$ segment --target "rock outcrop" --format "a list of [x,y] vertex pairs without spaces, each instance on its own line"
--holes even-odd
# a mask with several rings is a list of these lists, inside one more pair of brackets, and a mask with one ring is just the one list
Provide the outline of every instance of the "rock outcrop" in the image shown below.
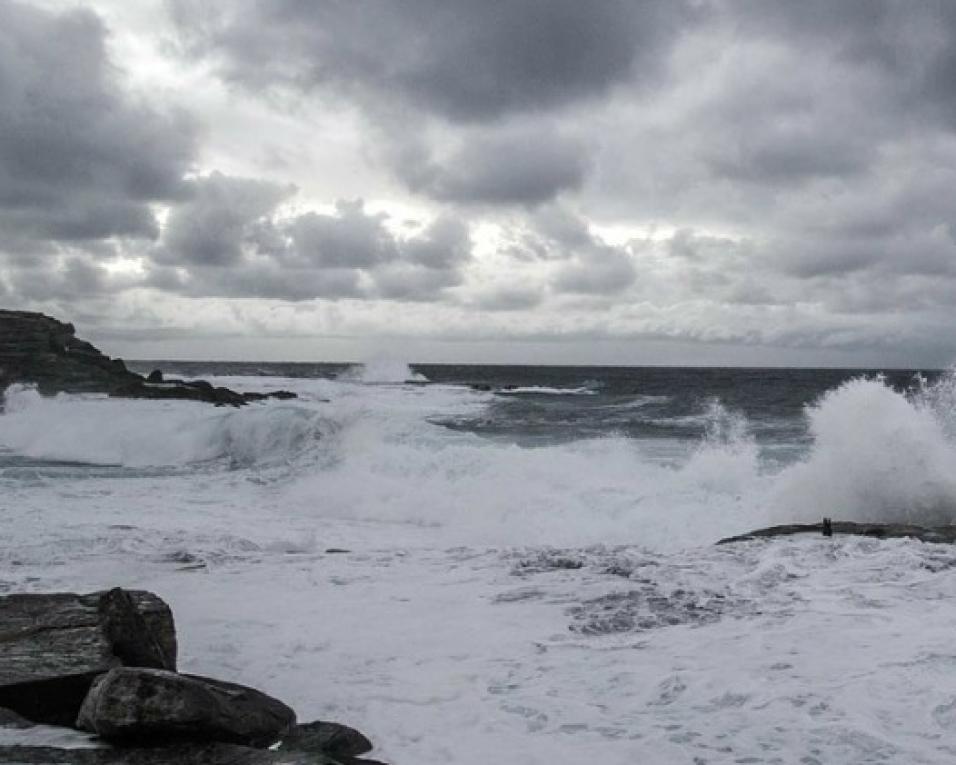
[[741,535],[720,539],[717,544],[725,544],[750,540],[811,533],[828,536],[835,534],[848,534],[879,538],[914,538],[925,542],[948,543],[956,543],[956,525],[928,527],[905,524],[887,523],[864,523],[840,521],[831,521],[824,519],[822,523],[808,524],[793,524],[776,526],[759,529]]
[[113,669],[94,682],[79,712],[75,726],[114,742],[138,741],[200,740],[232,743],[256,747],[267,747],[292,730],[296,713],[283,703],[255,689],[208,678],[160,670],[121,667]]
[[[153,593],[118,589],[86,595],[67,593],[0,596],[0,764],[35,765],[292,765],[383,765],[377,761],[357,757],[373,748],[368,739],[358,731],[338,723],[319,721],[296,726],[293,709],[260,691],[233,683],[175,672],[177,646],[172,614],[167,605]],[[95,734],[102,745],[96,748],[62,748],[22,745],[34,723],[69,725]],[[16,745],[4,745],[3,729],[20,728]]]
[[107,357],[91,344],[76,337],[74,326],[39,313],[0,309],[0,392],[13,383],[34,384],[41,393],[50,395],[62,392],[98,392],[120,397],[159,399],[186,399],[222,405],[238,406],[268,398],[294,398],[295,394],[285,391],[266,393],[240,393],[202,381],[169,380],[151,375],[149,379],[127,369],[123,360]]
[[0,597],[0,705],[36,722],[72,725],[94,678],[121,664],[176,670],[176,642],[172,615],[167,605],[152,593],[115,589],[108,592],[90,594],[12,595]]

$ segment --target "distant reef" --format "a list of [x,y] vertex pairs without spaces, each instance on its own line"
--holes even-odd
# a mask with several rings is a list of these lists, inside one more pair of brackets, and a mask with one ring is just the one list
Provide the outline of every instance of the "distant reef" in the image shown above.
[[294,398],[295,394],[287,391],[257,392],[238,392],[200,380],[165,379],[159,369],[146,377],[129,370],[121,359],[108,357],[90,343],[76,337],[74,326],[40,313],[0,309],[0,395],[12,383],[34,384],[41,394],[93,392],[128,398],[195,400],[219,405],[238,406],[269,398]]

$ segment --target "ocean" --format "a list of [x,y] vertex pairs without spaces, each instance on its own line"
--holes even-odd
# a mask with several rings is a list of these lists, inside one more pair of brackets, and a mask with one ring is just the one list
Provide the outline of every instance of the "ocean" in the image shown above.
[[[145,588],[168,600],[177,618],[182,669],[256,686],[294,706],[301,720],[334,719],[359,727],[378,744],[373,756],[396,765],[515,763],[943,763],[956,756],[956,550],[910,540],[803,536],[716,546],[717,539],[773,524],[833,520],[956,523],[956,374],[945,371],[407,365],[389,360],[353,365],[150,361],[130,364],[138,371],[202,378],[240,390],[293,389],[300,398],[226,409],[190,402],[118,400],[90,394],[43,398],[26,386],[8,389],[0,424],[0,592]],[[27,735],[61,742],[65,734],[0,732],[0,742]]]

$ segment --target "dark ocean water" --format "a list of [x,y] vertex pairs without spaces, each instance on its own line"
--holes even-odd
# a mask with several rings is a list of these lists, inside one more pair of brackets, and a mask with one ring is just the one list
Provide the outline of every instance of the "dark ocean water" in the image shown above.
[[[704,437],[717,438],[739,436],[742,429],[766,450],[798,451],[807,444],[805,409],[826,393],[855,378],[881,378],[896,391],[909,392],[939,379],[939,370],[895,370],[747,368],[521,366],[412,364],[406,377],[421,384],[464,386],[494,394],[493,402],[476,415],[441,419],[439,424],[527,445],[546,444],[613,435],[645,440],[656,439],[694,443]],[[354,364],[138,361],[130,365],[143,373],[159,367],[168,375],[187,377],[223,376],[337,379],[350,373]]]

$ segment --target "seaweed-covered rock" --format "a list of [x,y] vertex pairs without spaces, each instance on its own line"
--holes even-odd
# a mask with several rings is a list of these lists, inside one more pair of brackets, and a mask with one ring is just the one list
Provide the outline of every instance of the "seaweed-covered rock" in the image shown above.
[[151,592],[117,590],[83,595],[68,593],[11,595],[0,597],[0,704],[35,722],[71,725],[95,677],[120,664],[126,664],[176,670],[176,640],[172,614],[166,603]]
[[106,739],[120,742],[169,741],[184,739],[225,742],[260,747],[268,746],[290,731],[295,723],[295,712],[283,703],[255,689],[214,679],[159,670],[118,667],[94,681],[76,720],[77,728],[95,733]]

